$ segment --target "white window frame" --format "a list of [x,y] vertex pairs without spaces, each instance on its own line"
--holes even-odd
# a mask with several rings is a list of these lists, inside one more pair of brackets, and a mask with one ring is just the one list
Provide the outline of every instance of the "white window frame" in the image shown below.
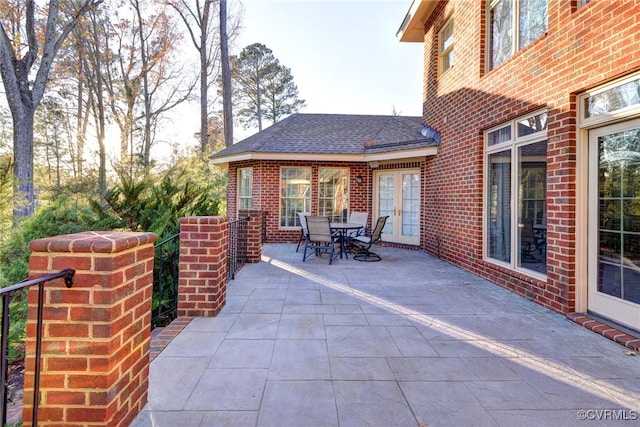
[[[486,69],[490,71],[495,68],[506,62],[520,50],[528,46],[531,42],[521,47],[520,46],[520,4],[521,0],[487,0],[486,18],[487,34],[488,45],[486,50],[487,54]],[[493,37],[491,13],[495,6],[503,1],[510,2],[512,3],[512,10],[510,19],[511,25],[511,50],[509,55],[503,61],[498,64],[493,64]],[[544,33],[534,40],[537,40],[548,32],[548,0],[547,1],[546,28]]]
[[589,257],[589,247],[597,247],[598,239],[589,229],[589,204],[593,203],[589,188],[589,179],[596,179],[590,174],[598,174],[597,170],[592,170],[589,166],[589,131],[604,126],[608,126],[616,123],[640,118],[640,105],[632,105],[618,109],[613,109],[598,115],[587,117],[586,107],[588,98],[636,80],[640,79],[640,72],[637,72],[592,89],[581,94],[577,99],[577,117],[576,154],[576,244],[576,312],[584,312],[588,311]]
[[[519,240],[518,225],[521,214],[521,207],[519,203],[520,191],[519,186],[520,160],[517,155],[520,148],[537,142],[548,140],[548,124],[544,129],[528,135],[518,136],[518,123],[529,118],[548,113],[546,108],[518,117],[510,121],[491,128],[484,132],[485,149],[484,158],[484,180],[483,233],[483,259],[488,262],[500,265],[504,267],[542,280],[546,280],[546,275],[518,265],[519,261]],[[510,253],[509,262],[490,257],[490,214],[491,170],[490,155],[510,150],[510,228],[509,249]],[[489,135],[493,132],[510,127],[511,134],[509,139],[489,146]]]
[[587,128],[627,118],[635,115],[640,114],[640,103],[631,104],[625,107],[609,110],[600,114],[587,117],[588,110],[586,106],[589,98],[595,96],[608,92],[614,89],[628,84],[632,82],[636,82],[640,81],[640,72],[636,72],[626,77],[595,88],[580,95],[578,99],[579,112],[578,117],[579,126]]
[[[438,35],[439,53],[439,66],[440,74],[442,74],[454,66],[454,56],[455,34],[454,19],[450,18],[445,24],[440,31]],[[450,39],[450,45],[446,46],[444,45],[450,38],[445,38],[445,33],[450,29],[451,34]],[[446,60],[448,59],[449,66],[445,68]]]
[[[253,167],[246,167],[244,168],[238,168],[237,173],[237,209],[249,209],[253,208]],[[248,177],[245,177],[243,173],[249,173]],[[248,178],[248,182],[244,179]]]
[[[310,212],[311,208],[312,194],[312,167],[286,166],[281,166],[279,174],[279,191],[278,198],[279,202],[278,209],[279,226],[283,229],[300,229],[299,220],[297,212]],[[282,175],[285,170],[295,170],[293,169],[307,172],[306,177],[308,177],[308,184],[299,184],[302,185],[307,185],[304,197],[285,197],[283,190],[287,187],[287,182]],[[284,205],[288,199],[295,199],[302,200],[302,206],[296,209],[285,209]],[[283,211],[286,213],[285,218],[283,218]],[[304,186],[300,188],[304,190]]]

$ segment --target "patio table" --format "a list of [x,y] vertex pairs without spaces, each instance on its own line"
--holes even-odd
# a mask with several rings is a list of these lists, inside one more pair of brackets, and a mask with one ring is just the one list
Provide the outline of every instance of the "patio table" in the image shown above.
[[340,236],[340,257],[341,259],[343,254],[348,260],[348,253],[347,249],[348,237],[349,231],[355,231],[364,228],[363,224],[353,223],[349,223],[331,222],[330,227],[332,231],[337,231]]

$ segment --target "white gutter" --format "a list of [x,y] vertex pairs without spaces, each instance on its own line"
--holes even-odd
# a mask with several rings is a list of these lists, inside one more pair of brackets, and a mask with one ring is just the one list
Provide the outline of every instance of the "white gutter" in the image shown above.
[[233,154],[227,156],[210,159],[210,163],[224,168],[228,168],[228,163],[251,160],[297,161],[305,160],[303,161],[360,162],[365,162],[407,159],[411,158],[433,156],[437,154],[438,150],[438,146],[432,146],[408,150],[380,152],[381,153],[359,154],[334,154],[302,153],[277,153],[249,152]]

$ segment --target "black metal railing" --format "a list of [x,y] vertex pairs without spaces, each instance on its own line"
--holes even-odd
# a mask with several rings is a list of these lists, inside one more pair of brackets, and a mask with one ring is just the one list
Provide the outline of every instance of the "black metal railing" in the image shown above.
[[267,212],[265,211],[266,212],[262,212],[262,231],[261,235],[262,241],[263,244],[267,242]]
[[154,261],[154,271],[152,309],[152,327],[161,326],[166,326],[177,317],[178,285],[179,261],[179,233],[158,243],[154,247],[155,252]]
[[227,270],[227,277],[231,279],[235,279],[235,275],[246,262],[247,260],[247,236],[249,217],[248,217],[228,222],[228,241]]
[[3,427],[7,421],[7,414],[9,375],[9,344],[10,308],[13,297],[20,298],[25,304],[23,291],[32,286],[38,286],[37,319],[34,376],[33,388],[34,386],[32,415],[33,425],[37,427],[41,358],[42,335],[44,296],[44,284],[48,281],[64,277],[65,283],[67,287],[72,287],[75,270],[71,269],[66,269],[59,272],[40,277],[36,279],[28,280],[22,282],[11,286],[0,289],[0,294],[2,298],[2,307],[1,336],[0,342],[1,362],[0,369],[4,379],[3,385],[0,388],[0,409]]

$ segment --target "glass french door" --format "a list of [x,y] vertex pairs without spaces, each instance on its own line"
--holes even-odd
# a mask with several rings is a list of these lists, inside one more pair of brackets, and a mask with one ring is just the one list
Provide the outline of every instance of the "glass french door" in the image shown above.
[[589,310],[635,329],[640,329],[640,119],[589,130],[589,203],[588,304]]
[[376,219],[381,216],[389,216],[382,234],[382,240],[387,241],[415,245],[419,245],[420,215],[420,170],[391,170],[389,171],[375,171],[374,176],[374,218]]

